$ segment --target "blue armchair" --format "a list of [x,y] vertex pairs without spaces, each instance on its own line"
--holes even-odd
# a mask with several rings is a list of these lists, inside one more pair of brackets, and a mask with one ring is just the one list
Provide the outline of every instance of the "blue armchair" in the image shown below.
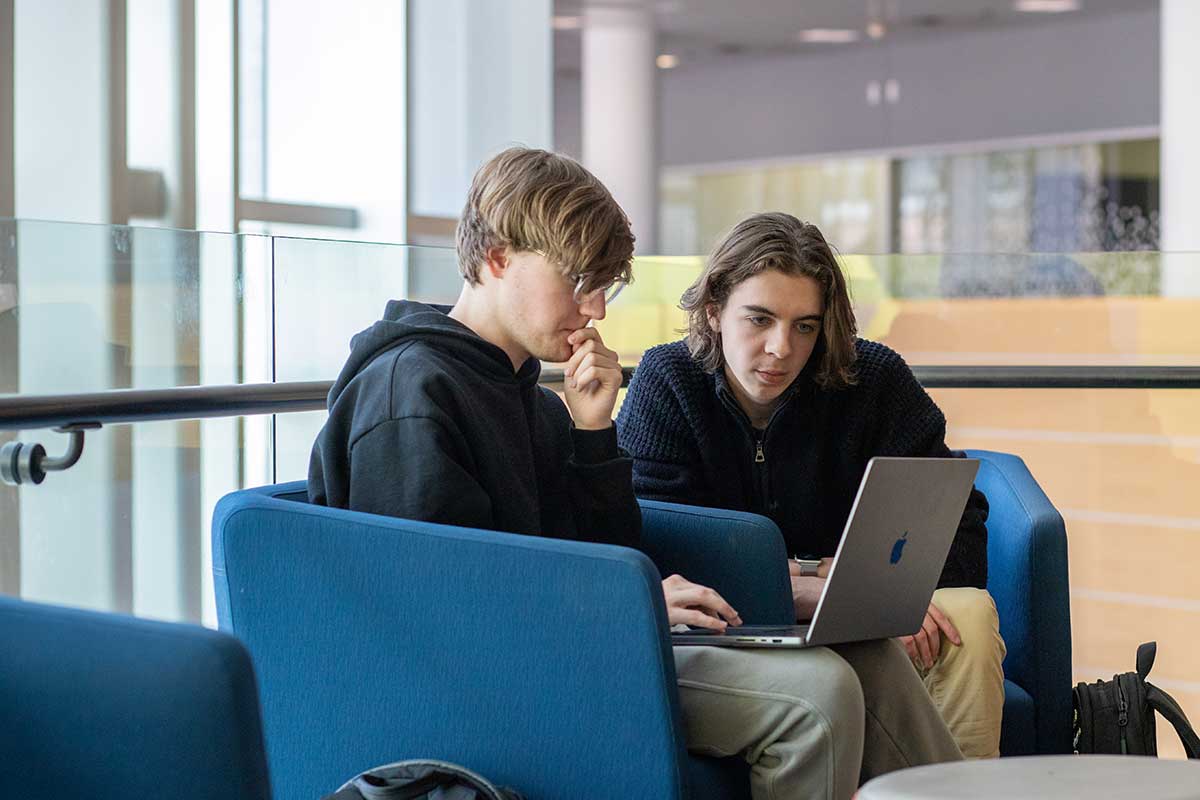
[[138,797],[185,797],[197,800],[270,800],[255,680],[247,652],[232,636],[194,626],[145,621],[123,616],[49,606],[0,597],[0,738],[0,797],[88,798],[92,800],[121,800]]
[[[237,492],[221,500],[213,519],[213,565],[220,624],[248,644],[260,677],[268,756],[277,797],[298,797],[330,792],[357,771],[404,757],[434,757],[457,761],[536,797],[748,797],[747,769],[741,760],[689,757],[684,748],[659,577],[676,572],[718,589],[749,623],[787,623],[793,614],[782,538],[773,522],[751,514],[642,501],[645,554],[622,548],[442,526],[307,505],[303,482]],[[1063,522],[1018,457],[975,451],[983,463],[977,481],[992,502],[989,530],[990,583],[1008,647],[1003,753],[1064,752],[1070,737],[1070,646]]]
[[[537,798],[748,797],[746,766],[686,754],[659,571],[645,554],[625,548],[466,529],[308,505],[302,482],[236,492],[219,502],[213,519],[213,567],[220,627],[236,634],[251,651],[260,681],[265,737],[275,796],[286,798],[314,797],[330,792],[362,769],[405,758],[426,757],[456,761]],[[721,574],[720,559],[737,557],[744,566],[729,582],[731,599],[743,613],[779,614],[790,602],[783,542],[773,522],[753,515],[644,502],[644,537],[651,551],[672,549],[672,536],[689,541],[685,573],[701,581]],[[775,592],[754,591],[773,584]]]

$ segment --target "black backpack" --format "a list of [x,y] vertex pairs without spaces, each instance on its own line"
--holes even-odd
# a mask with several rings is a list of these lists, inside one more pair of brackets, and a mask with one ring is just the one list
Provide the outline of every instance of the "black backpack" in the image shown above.
[[1115,675],[1111,681],[1081,682],[1073,689],[1074,714],[1074,752],[1085,754],[1157,755],[1155,711],[1172,724],[1183,743],[1188,759],[1200,759],[1200,740],[1177,702],[1169,695],[1145,680],[1153,665],[1156,653],[1156,642],[1147,642],[1138,647],[1136,661],[1136,671]]
[[464,767],[452,763],[432,760],[408,760],[374,768],[360,774],[345,784],[335,793],[323,800],[524,800],[522,795],[510,789],[496,786],[481,776]]

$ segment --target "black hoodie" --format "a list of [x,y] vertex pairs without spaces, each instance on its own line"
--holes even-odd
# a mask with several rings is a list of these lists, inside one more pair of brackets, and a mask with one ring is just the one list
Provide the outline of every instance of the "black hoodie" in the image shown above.
[[632,462],[617,448],[615,427],[602,431],[577,431],[562,400],[538,383],[540,364],[530,357],[515,374],[507,354],[437,308],[410,301],[390,301],[381,320],[351,339],[351,353],[328,397],[329,416],[314,445],[308,474],[308,495],[313,503],[424,521],[639,547],[640,514],[632,488]]

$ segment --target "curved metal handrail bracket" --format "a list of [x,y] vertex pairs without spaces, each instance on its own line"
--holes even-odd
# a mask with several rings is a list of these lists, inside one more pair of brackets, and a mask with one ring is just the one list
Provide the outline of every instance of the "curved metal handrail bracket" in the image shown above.
[[81,458],[84,447],[85,431],[101,428],[100,422],[86,422],[57,427],[54,431],[69,434],[67,451],[60,457],[48,457],[45,448],[39,443],[26,444],[21,442],[9,442],[0,448],[0,480],[9,485],[41,484],[49,471],[63,471],[73,466]]

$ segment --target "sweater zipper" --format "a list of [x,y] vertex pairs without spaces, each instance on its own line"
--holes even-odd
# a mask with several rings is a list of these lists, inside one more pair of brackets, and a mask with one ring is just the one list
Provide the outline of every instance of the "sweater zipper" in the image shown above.
[[760,435],[755,435],[754,473],[762,503],[760,513],[769,515],[771,511],[770,485],[769,474],[766,465],[764,446],[766,431],[764,430]]
[[1114,679],[1117,697],[1118,721],[1120,733],[1120,739],[1121,755],[1127,755],[1127,741],[1128,707],[1126,697],[1120,683],[1119,676]]
[[784,399],[780,406],[776,408],[769,419],[766,427],[760,432],[755,429],[744,411],[737,405],[736,401],[728,391],[719,392],[722,401],[734,416],[739,419],[750,434],[755,444],[755,451],[753,460],[755,477],[758,487],[762,505],[760,512],[767,515],[770,511],[771,503],[769,488],[769,474],[765,465],[766,461],[764,444],[768,432],[775,419],[794,396],[794,392]]

